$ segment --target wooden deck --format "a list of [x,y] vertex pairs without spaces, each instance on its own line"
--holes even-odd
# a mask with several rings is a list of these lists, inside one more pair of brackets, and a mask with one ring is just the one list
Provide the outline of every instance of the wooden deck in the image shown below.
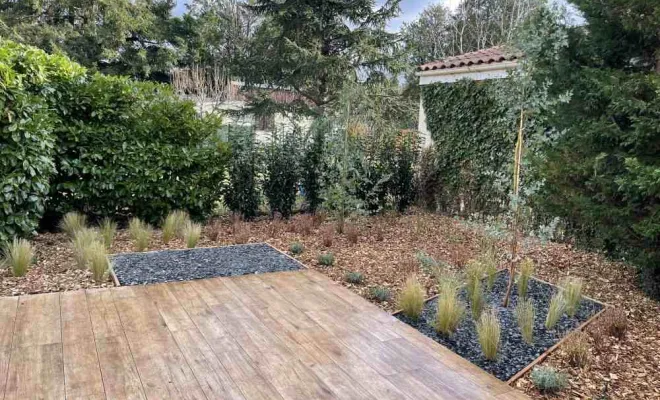
[[523,395],[419,333],[355,294],[313,271],[298,271],[135,287],[124,287],[26,296],[0,299],[0,400],[38,399],[380,399],[527,399]]

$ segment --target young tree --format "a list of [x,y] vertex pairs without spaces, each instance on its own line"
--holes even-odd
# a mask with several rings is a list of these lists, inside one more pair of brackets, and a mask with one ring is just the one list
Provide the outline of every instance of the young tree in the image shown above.
[[253,109],[271,109],[284,108],[293,111],[319,115],[324,113],[327,108],[337,102],[340,91],[346,81],[386,73],[393,67],[399,42],[398,35],[385,31],[385,23],[399,12],[399,0],[390,0],[380,7],[374,8],[374,0],[337,1],[277,0],[257,0],[250,8],[265,19],[250,46],[250,53],[243,61],[241,68],[246,83],[256,88],[265,86],[291,89],[298,94],[298,100],[285,104],[277,104],[268,96],[256,97],[252,103]]

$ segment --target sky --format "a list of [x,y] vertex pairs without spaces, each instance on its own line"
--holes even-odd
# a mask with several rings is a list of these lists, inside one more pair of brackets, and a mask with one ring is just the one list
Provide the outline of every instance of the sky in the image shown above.
[[[460,0],[402,0],[400,4],[402,11],[401,15],[390,22],[389,30],[398,31],[401,25],[405,22],[409,22],[417,18],[417,17],[423,10],[426,7],[430,4],[444,3],[448,8],[453,9],[457,6]],[[177,0],[177,4],[174,10],[174,15],[180,15],[184,13],[186,9],[185,6],[187,0]],[[383,0],[378,0],[379,5],[383,3]]]

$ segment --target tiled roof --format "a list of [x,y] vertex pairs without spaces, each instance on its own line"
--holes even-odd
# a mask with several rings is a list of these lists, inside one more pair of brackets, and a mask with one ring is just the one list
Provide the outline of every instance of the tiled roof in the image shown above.
[[484,64],[489,64],[498,63],[506,61],[512,61],[519,58],[519,54],[510,53],[506,52],[502,47],[494,47],[486,49],[462,54],[461,55],[448,57],[444,59],[424,64],[418,67],[420,71],[424,71],[455,68]]

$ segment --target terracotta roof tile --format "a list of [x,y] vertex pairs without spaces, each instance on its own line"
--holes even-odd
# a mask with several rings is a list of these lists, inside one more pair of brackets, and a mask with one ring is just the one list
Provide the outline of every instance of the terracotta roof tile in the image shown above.
[[515,60],[519,58],[518,54],[507,52],[501,47],[493,47],[487,49],[466,53],[460,55],[448,57],[444,59],[424,64],[418,67],[420,71],[427,71],[431,70],[455,68],[483,64],[489,64]]

